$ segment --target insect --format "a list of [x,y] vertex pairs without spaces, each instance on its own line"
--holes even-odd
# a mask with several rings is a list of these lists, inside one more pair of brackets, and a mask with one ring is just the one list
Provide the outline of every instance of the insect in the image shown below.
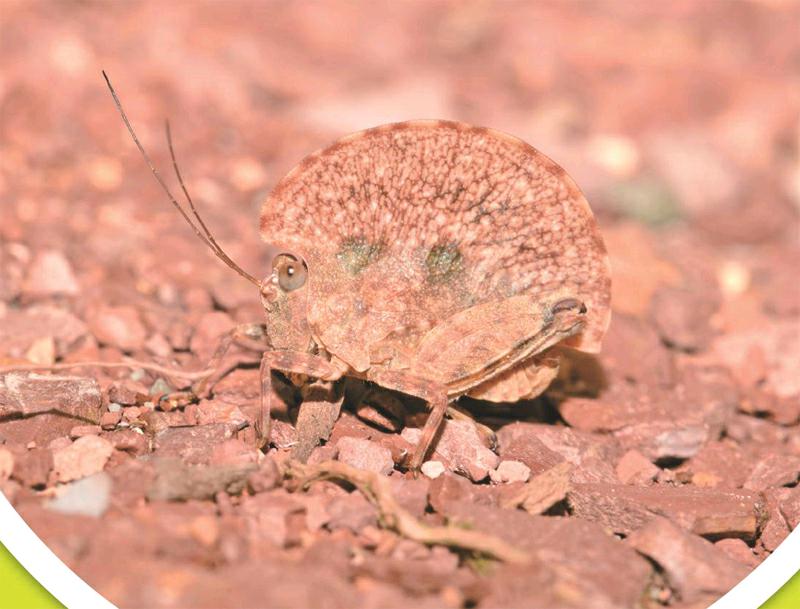
[[[142,147],[106,75],[106,81],[129,132],[165,192],[197,234],[216,255],[258,289],[266,318],[266,343],[261,360],[261,435],[268,438],[272,371],[331,381],[354,377],[425,400],[430,412],[408,467],[420,468],[450,403],[465,395],[487,400],[512,402],[541,395],[556,375],[559,366],[552,347],[560,345],[596,353],[610,320],[610,271],[605,247],[588,203],[573,181],[558,165],[519,139],[493,130],[449,121],[413,121],[382,126],[350,135],[309,156],[279,182],[263,205],[259,224],[263,239],[281,249],[262,280],[241,269],[220,247],[197,212],[178,169],[168,132],[174,168],[192,215],[179,205]],[[255,335],[244,326],[231,332],[222,342],[209,367],[218,366],[231,342],[252,340]]]

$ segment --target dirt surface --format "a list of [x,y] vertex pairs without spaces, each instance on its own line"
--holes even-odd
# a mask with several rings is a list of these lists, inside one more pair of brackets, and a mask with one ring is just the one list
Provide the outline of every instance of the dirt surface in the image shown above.
[[[800,521],[800,323],[798,216],[800,205],[797,4],[773,1],[744,3],[386,3],[151,3],[123,4],[4,2],[0,25],[0,365],[134,359],[190,370],[204,367],[220,335],[238,322],[263,320],[257,291],[211,256],[165,200],[130,142],[101,79],[100,68],[109,71],[145,144],[165,173],[169,167],[161,120],[170,116],[183,171],[207,222],[232,257],[257,276],[265,275],[273,253],[258,237],[256,216],[268,190],[304,155],[351,131],[394,120],[443,117],[489,126],[518,135],[560,163],[584,190],[601,224],[613,267],[613,321],[599,357],[572,357],[568,373],[544,398],[515,405],[461,404],[497,433],[494,448],[468,421],[449,420],[418,480],[398,467],[425,419],[418,403],[397,395],[373,395],[380,408],[356,407],[347,399],[327,442],[312,451],[306,471],[291,470],[287,458],[309,430],[296,429],[300,394],[275,375],[276,419],[266,456],[253,447],[259,388],[257,363],[245,364],[223,379],[209,398],[188,405],[161,399],[187,382],[144,370],[77,368],[65,374],[0,374],[0,488],[37,533],[85,580],[120,607],[704,607],[766,558]],[[331,461],[361,486],[327,480],[300,486],[298,482]],[[504,561],[471,549],[462,537],[492,542]],[[392,501],[376,501],[375,488],[384,489]]]

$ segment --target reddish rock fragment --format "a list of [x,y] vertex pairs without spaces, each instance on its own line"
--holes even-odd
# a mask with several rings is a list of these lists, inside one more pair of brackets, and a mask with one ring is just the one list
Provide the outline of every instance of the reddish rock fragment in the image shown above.
[[616,467],[616,472],[619,479],[623,484],[629,484],[644,485],[654,481],[660,470],[648,459],[637,450],[630,450],[621,457]]
[[240,494],[246,486],[248,476],[258,468],[253,464],[226,466],[188,465],[177,459],[157,459],[155,463],[155,477],[146,497],[152,501],[185,501],[191,499],[212,499],[217,493]]
[[101,432],[101,427],[98,425],[77,425],[70,430],[69,437],[73,440],[83,436],[90,435],[99,435]]
[[224,312],[218,311],[209,311],[201,316],[194,326],[194,333],[191,338],[190,349],[194,353],[199,357],[201,361],[208,361],[217,347],[222,336],[233,329],[236,324],[234,320]]
[[537,475],[521,488],[512,492],[500,501],[503,508],[514,508],[519,507],[531,514],[541,514],[565,499],[570,485],[570,475],[572,467],[569,463],[564,462],[543,473]]
[[800,456],[773,453],[760,460],[753,468],[747,480],[743,486],[747,489],[757,491],[764,491],[770,488],[793,485],[797,483],[800,478]]
[[208,464],[215,446],[233,437],[235,430],[226,424],[211,424],[189,427],[171,427],[157,434],[154,439],[154,451],[157,456],[163,458],[178,457],[187,464]]
[[689,365],[682,367],[676,385],[669,389],[660,385],[620,383],[610,386],[598,399],[570,398],[560,404],[559,411],[564,419],[572,426],[587,431],[612,431],[622,447],[638,450],[651,460],[666,459],[684,459],[693,456],[707,440],[719,437],[735,412],[739,397],[733,380],[727,370],[718,367]]
[[40,446],[45,446],[55,439],[67,436],[77,420],[72,418],[48,413],[43,413],[32,417],[20,418],[10,418],[6,420],[0,419],[0,438],[4,438],[7,443],[20,444],[25,444],[32,442]]
[[340,414],[344,398],[344,393],[338,389],[336,385],[323,381],[316,381],[302,387],[301,391],[302,401],[298,410],[295,425],[297,433],[297,443],[292,449],[292,458],[305,463],[312,452],[322,441],[329,441],[334,426]]
[[[800,422],[800,393],[789,396],[778,396],[771,392],[763,389],[762,382],[765,375],[758,373],[758,379],[750,381],[751,386],[747,386],[748,380],[740,380],[741,385],[745,385],[740,405],[740,411],[755,416],[766,416],[772,421],[784,426],[792,426]],[[755,353],[762,353],[758,349]]]
[[[379,601],[374,607],[386,607],[419,606],[429,609],[452,606],[462,606],[463,589],[475,585],[475,578],[463,570],[457,571],[458,557],[446,548],[439,546],[429,549],[418,544],[413,544],[407,540],[400,540],[390,556],[377,556],[358,565],[355,570],[358,580],[374,582],[368,587],[361,585],[373,601]],[[424,595],[449,591],[448,597],[452,597],[456,604],[444,604]],[[386,587],[378,597],[372,594],[374,584],[381,584]],[[400,590],[409,592],[413,596],[408,599],[399,594]]]
[[719,336],[714,343],[715,355],[736,373],[747,377],[746,371],[752,366],[752,354],[760,350],[764,357],[764,369],[766,377],[759,388],[780,398],[788,398],[800,395],[800,372],[797,367],[797,363],[800,359],[800,325],[793,318],[770,319],[756,327],[736,332],[732,332]]
[[624,447],[630,449],[638,449],[649,459],[655,461],[675,459],[686,459],[696,454],[709,439],[709,430],[705,425],[683,424],[677,424],[673,422],[660,421],[652,423],[648,422],[626,427],[614,433],[614,438]]
[[715,290],[681,288],[663,285],[655,294],[651,303],[651,316],[660,335],[667,344],[686,351],[696,351],[705,349],[712,340],[714,333],[709,321],[719,306],[719,297]]
[[[10,373],[0,377],[0,417],[11,415],[30,415],[54,411],[65,417],[83,418],[95,422],[99,422],[102,398],[99,386],[94,379],[65,376],[50,376],[31,373]],[[74,420],[70,425],[74,426]]]
[[8,449],[4,447],[0,447],[0,482],[4,482],[9,479],[14,468],[15,462],[13,453]]
[[758,494],[746,491],[724,491],[687,487],[668,487],[662,486],[642,487],[623,485],[573,484],[568,496],[568,502],[575,516],[600,523],[614,532],[626,535],[644,526],[656,515],[666,515],[684,528],[700,535],[714,538],[729,537],[754,538],[763,519],[764,505]]
[[297,433],[294,427],[284,421],[275,418],[271,423],[270,434],[270,443],[280,449],[285,449],[293,447],[297,442]]
[[716,541],[713,545],[725,552],[728,556],[750,568],[754,568],[758,565],[758,561],[753,552],[746,542],[741,539],[735,538],[727,538]]
[[135,459],[131,459],[116,467],[109,467],[106,471],[113,481],[111,499],[111,505],[121,509],[128,508],[144,503],[148,491],[151,487],[155,478],[155,468],[151,462]]
[[199,403],[196,415],[196,425],[205,425],[217,423],[223,423],[233,425],[239,425],[247,422],[247,419],[238,406],[226,403],[220,400],[203,400]]
[[21,310],[11,309],[4,312],[0,310],[0,335],[3,339],[0,349],[1,354],[21,358],[26,354],[33,343],[42,338],[50,337],[54,340],[57,356],[64,356],[83,338],[87,335],[87,328],[85,323],[67,311],[51,306],[35,306]]
[[239,511],[245,518],[247,530],[247,536],[251,545],[258,546],[265,541],[281,548],[299,543],[299,539],[292,529],[292,515],[304,513],[305,509],[303,505],[281,488],[248,498],[242,502]]
[[110,411],[106,412],[101,415],[100,423],[100,427],[104,430],[113,430],[122,419],[122,413],[120,409],[115,411]]
[[248,488],[254,493],[260,493],[268,491],[278,486],[282,478],[279,468],[274,458],[268,457],[262,461],[257,471],[250,474],[247,479]]
[[53,468],[55,479],[59,482],[67,482],[83,478],[102,471],[112,454],[113,448],[110,442],[98,436],[84,436],[76,440],[69,446],[53,452]]
[[86,516],[58,514],[46,509],[41,503],[28,501],[16,507],[17,511],[38,536],[63,560],[70,564],[76,564],[80,556],[84,554],[90,545],[90,541],[97,532],[98,522],[96,518]]
[[774,450],[776,446],[786,445],[797,434],[790,434],[787,429],[770,421],[742,414],[734,415],[727,428],[726,434],[730,439],[742,444],[750,443],[763,446],[767,449]]
[[[631,549],[596,525],[576,518],[533,516],[521,511],[461,503],[448,520],[495,535],[519,548],[531,553],[533,557],[550,568],[557,579],[570,581],[570,592],[576,595],[574,607],[633,607],[639,602],[651,575],[651,569],[648,563]],[[551,589],[555,582],[546,587]]]
[[497,434],[501,458],[521,461],[530,467],[533,475],[546,471],[565,460],[573,464],[571,479],[575,482],[601,482],[616,483],[617,479],[611,464],[618,454],[618,449],[614,441],[603,435],[586,433],[568,428],[535,423],[516,422],[501,428]]
[[254,447],[245,443],[237,438],[230,438],[219,443],[214,446],[208,461],[209,465],[214,466],[238,465],[255,464],[258,462],[259,451]]
[[435,511],[446,516],[456,512],[463,505],[470,505],[474,504],[495,506],[499,505],[500,493],[496,487],[472,484],[462,477],[448,472],[429,482],[428,501]]
[[146,407],[139,411],[139,419],[143,424],[148,433],[158,435],[171,428],[183,428],[187,426],[187,422],[185,414],[179,410],[175,410],[167,412],[159,411]]
[[34,448],[34,449],[18,453],[14,456],[13,465],[11,476],[25,486],[30,487],[41,487],[47,485],[49,474],[53,467],[54,461],[51,450],[44,448]]
[[142,322],[138,310],[131,306],[102,306],[90,311],[87,315],[87,323],[91,332],[97,339],[100,344],[115,347],[124,352],[142,351],[147,336],[147,332]]
[[113,381],[109,386],[108,391],[108,401],[122,405],[131,406],[141,404],[149,400],[149,392],[147,387],[140,383],[129,379]]
[[80,288],[71,265],[62,252],[52,249],[38,252],[34,257],[29,267],[28,272],[22,287],[23,294],[31,299],[59,295],[74,296],[79,293]]
[[760,543],[768,552],[772,552],[780,545],[790,532],[789,526],[780,508],[780,503],[789,493],[788,489],[770,489],[764,493],[766,501],[766,507],[767,519],[761,530],[759,538]]
[[338,449],[335,445],[327,444],[325,445],[316,447],[311,453],[307,461],[309,465],[319,464],[325,461],[335,460],[338,455]]
[[706,597],[709,593],[719,595],[726,592],[742,579],[748,572],[747,567],[732,559],[721,550],[708,541],[690,533],[665,518],[657,517],[641,529],[630,535],[626,541],[639,552],[655,561],[663,568],[668,581],[680,599],[685,602],[691,602]]
[[535,429],[525,426],[521,423],[513,423],[502,428],[498,433],[498,452],[503,459],[520,461],[529,467],[533,476],[551,468],[564,460],[564,457],[545,446],[539,438]]
[[336,444],[338,451],[338,460],[354,467],[387,475],[393,470],[394,464],[390,450],[365,439],[350,437],[342,437]]
[[[47,446],[51,451],[56,451],[67,447],[72,444],[72,440],[68,437],[67,436],[56,438],[49,442]],[[32,442],[28,444],[28,448],[32,448],[36,446],[36,442]]]
[[368,526],[377,526],[377,517],[374,508],[360,492],[353,492],[346,495],[333,497],[326,507],[328,518],[327,527],[331,530],[344,528],[356,533]]
[[658,335],[651,325],[640,319],[623,314],[617,314],[612,319],[608,332],[604,338],[602,360],[605,366],[617,382],[626,380],[651,385],[668,385],[672,380],[672,356],[663,344]]
[[711,442],[703,446],[697,454],[680,466],[677,470],[678,474],[691,481],[695,486],[708,487],[716,487],[739,488],[743,486],[748,477],[753,465],[751,460],[737,444],[728,440]]
[[475,482],[481,481],[487,477],[489,471],[496,468],[500,460],[498,456],[485,446],[474,425],[468,421],[449,419],[442,424],[442,429],[434,446],[435,453],[440,456],[445,465],[453,471],[465,475]]
[[429,480],[422,478],[414,479],[394,475],[389,478],[393,496],[400,506],[412,514],[419,518],[424,516],[428,504]]
[[137,432],[132,429],[121,429],[102,434],[102,437],[109,441],[116,450],[129,452],[135,455],[141,455],[147,453],[149,449],[149,442],[147,437],[142,433]]
[[568,584],[568,592],[564,594],[564,586],[561,582],[565,575],[571,579],[575,577],[572,572],[549,564],[545,561],[537,561],[532,564],[523,566],[513,565],[500,565],[492,571],[492,585],[487,587],[485,598],[481,599],[483,604],[488,607],[512,607],[516,609],[537,609],[541,608],[576,609],[587,607],[596,607],[604,609],[619,606],[610,602],[606,595],[598,596],[592,585],[587,582],[576,578]]
[[796,486],[787,492],[780,502],[780,510],[792,531],[793,530],[800,526],[800,486]]

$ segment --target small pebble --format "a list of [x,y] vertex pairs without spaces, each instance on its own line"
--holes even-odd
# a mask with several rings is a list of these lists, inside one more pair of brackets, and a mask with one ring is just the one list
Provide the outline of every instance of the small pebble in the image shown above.
[[386,475],[393,470],[394,464],[390,450],[366,439],[344,436],[337,443],[338,453],[338,460],[359,469],[376,472]]
[[529,467],[523,463],[518,461],[502,461],[495,470],[489,470],[490,479],[495,483],[527,482],[530,477],[531,471]]
[[50,510],[67,514],[74,514],[95,517],[101,516],[108,508],[110,502],[112,483],[110,476],[105,471],[65,485],[61,487],[55,499],[46,503],[45,507]]
[[421,467],[421,471],[424,475],[430,479],[435,479],[442,475],[445,471],[445,468],[442,462],[438,461],[428,461],[423,463]]

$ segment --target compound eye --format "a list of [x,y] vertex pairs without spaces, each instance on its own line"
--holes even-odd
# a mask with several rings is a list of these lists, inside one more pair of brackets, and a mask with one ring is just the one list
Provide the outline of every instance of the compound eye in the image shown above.
[[290,254],[283,253],[276,256],[273,260],[273,272],[277,275],[278,284],[282,290],[288,292],[296,290],[303,286],[307,279],[308,271],[305,262]]

